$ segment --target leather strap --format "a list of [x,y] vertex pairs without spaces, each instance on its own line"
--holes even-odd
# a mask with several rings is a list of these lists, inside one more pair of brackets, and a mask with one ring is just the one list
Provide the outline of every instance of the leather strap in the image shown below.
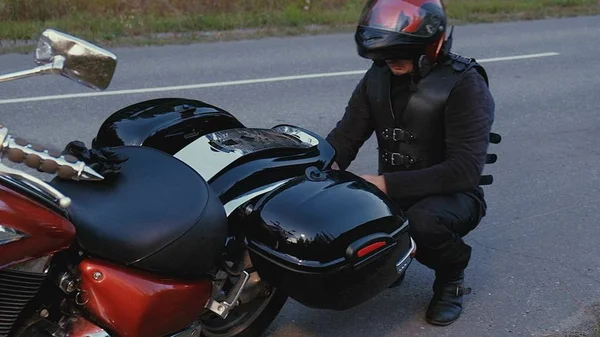
[[410,143],[416,139],[416,137],[409,131],[404,129],[398,128],[385,128],[381,133],[383,138],[386,140],[392,140],[396,142],[399,142]]
[[407,154],[399,153],[395,153],[384,150],[381,155],[384,162],[393,166],[403,166],[407,168],[411,167],[417,161]]

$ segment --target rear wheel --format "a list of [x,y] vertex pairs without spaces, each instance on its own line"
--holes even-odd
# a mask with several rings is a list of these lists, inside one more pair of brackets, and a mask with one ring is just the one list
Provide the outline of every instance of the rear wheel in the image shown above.
[[208,337],[259,337],[271,324],[283,307],[286,301],[288,296],[278,289],[273,289],[264,297],[258,298],[248,303],[242,304],[236,307],[231,311],[226,319],[222,319],[219,315],[213,314],[202,320],[202,335]]
[[240,276],[236,276],[236,271],[248,270],[250,276],[240,295],[237,306],[233,307],[225,319],[218,315],[211,312],[202,318],[202,334],[206,337],[259,337],[267,329],[280,312],[288,298],[287,294],[262,280],[256,271],[249,272],[254,269],[247,250],[245,250],[237,263],[226,262],[229,267],[229,272],[221,271],[217,276],[215,284],[215,293],[212,297],[222,302],[226,296],[240,279]]

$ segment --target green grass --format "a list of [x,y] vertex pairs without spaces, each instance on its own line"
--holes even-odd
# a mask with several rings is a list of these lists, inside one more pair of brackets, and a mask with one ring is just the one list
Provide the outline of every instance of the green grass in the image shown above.
[[27,1],[19,0],[9,0],[4,3],[25,3],[18,6],[0,6],[0,40],[34,39],[44,27],[54,27],[88,39],[109,40],[119,38],[167,32],[178,33],[204,31],[221,31],[251,28],[296,27],[313,24],[326,25],[338,25],[355,21],[362,5],[360,1],[339,1],[331,0],[312,5],[306,10],[304,1],[268,0],[241,1],[223,0],[219,1],[219,7],[207,5],[188,6],[185,1],[179,5],[174,1],[149,1],[154,7],[131,6],[135,3],[131,2],[126,6],[109,6],[119,1],[109,1],[105,2],[97,0],[86,2],[73,1],[72,11],[63,10],[61,6],[54,11],[42,8],[57,1],[38,0],[41,9],[31,12]]
[[[246,37],[261,35],[282,35],[312,32],[350,30],[355,25],[365,0],[145,0],[0,0],[0,40],[6,46],[17,40],[33,41],[44,28],[52,27],[91,41],[113,45],[117,44],[166,43],[170,40],[208,39]],[[452,24],[530,19],[563,16],[600,14],[600,0],[446,0],[446,6]],[[260,29],[250,34],[243,31],[248,29]],[[162,33],[176,33],[168,36],[156,36]],[[307,30],[307,25],[313,29]]]
[[504,0],[476,0],[474,1],[462,0],[449,1],[448,8],[448,13],[451,18],[459,22],[481,22],[536,19],[551,17],[569,16],[578,15],[595,15],[600,14],[600,1],[596,0]]

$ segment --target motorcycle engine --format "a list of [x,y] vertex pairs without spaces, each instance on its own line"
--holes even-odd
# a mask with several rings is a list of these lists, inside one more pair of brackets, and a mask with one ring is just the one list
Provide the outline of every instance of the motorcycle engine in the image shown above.
[[4,337],[8,336],[14,325],[27,305],[37,294],[47,275],[45,270],[49,257],[45,257],[0,270],[0,337]]

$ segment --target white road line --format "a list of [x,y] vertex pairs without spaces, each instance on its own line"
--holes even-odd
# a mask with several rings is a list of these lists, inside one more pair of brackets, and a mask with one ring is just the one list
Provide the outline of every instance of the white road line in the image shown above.
[[[359,75],[364,74],[366,70],[311,74],[268,78],[244,80],[221,82],[198,84],[136,89],[121,90],[98,92],[57,95],[8,99],[0,100],[0,104],[9,104],[31,102],[53,100],[67,99],[89,97],[138,94],[157,92],[174,91],[208,88],[273,82],[291,81],[296,80],[332,77]],[[543,53],[502,57],[483,59],[477,61],[483,63],[501,62],[554,56],[561,55],[553,51],[548,53]]]
[[561,54],[554,52],[550,52],[548,53],[530,54],[505,57],[490,58],[486,59],[478,60],[478,62],[483,63],[499,62],[506,61],[519,60],[535,58],[547,57],[552,56],[557,56]]

